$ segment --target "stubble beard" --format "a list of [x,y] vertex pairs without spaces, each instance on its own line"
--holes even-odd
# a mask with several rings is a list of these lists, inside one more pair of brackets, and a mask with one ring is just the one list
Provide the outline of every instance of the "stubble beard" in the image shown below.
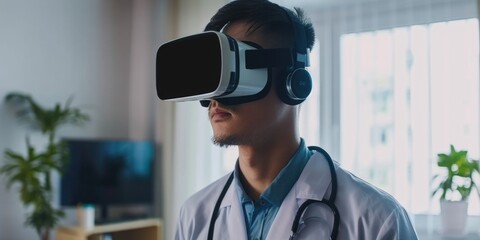
[[216,145],[220,147],[223,147],[228,148],[226,147],[232,146],[239,145],[239,141],[240,142],[238,138],[234,136],[213,136],[212,138],[212,142]]
[[224,147],[226,148],[230,146],[247,145],[251,143],[253,141],[250,141],[248,137],[235,135],[217,136],[214,135],[212,138],[212,142],[216,145],[220,147]]

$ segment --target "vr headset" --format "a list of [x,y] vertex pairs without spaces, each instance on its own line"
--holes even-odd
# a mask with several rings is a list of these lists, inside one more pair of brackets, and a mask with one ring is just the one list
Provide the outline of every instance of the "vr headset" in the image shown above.
[[285,82],[279,84],[282,89],[278,90],[280,98],[287,104],[295,105],[303,101],[309,94],[311,90],[311,79],[309,74],[305,69],[308,64],[308,49],[304,46],[301,50],[288,48],[264,49],[254,43],[238,41],[224,33],[213,31],[209,31],[181,38],[165,43],[159,47],[156,57],[156,88],[158,97],[162,100],[171,101],[193,101],[200,100],[201,105],[207,108],[212,98],[226,105],[233,105],[258,100],[267,94],[271,86],[270,67],[283,67],[289,70]]

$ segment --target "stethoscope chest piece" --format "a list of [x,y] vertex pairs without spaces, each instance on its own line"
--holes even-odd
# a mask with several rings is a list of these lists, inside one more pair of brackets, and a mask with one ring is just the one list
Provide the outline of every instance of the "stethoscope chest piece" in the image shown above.
[[336,235],[337,231],[339,218],[338,217],[338,212],[336,206],[325,200],[320,201],[311,199],[304,202],[298,210],[291,229],[290,239],[336,239]]

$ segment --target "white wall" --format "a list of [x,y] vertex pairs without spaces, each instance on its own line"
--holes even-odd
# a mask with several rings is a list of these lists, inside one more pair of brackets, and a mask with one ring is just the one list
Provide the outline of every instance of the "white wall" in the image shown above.
[[[17,151],[25,151],[24,137],[26,133],[31,133],[25,126],[18,124],[4,102],[5,95],[12,91],[21,91],[30,94],[44,106],[51,106],[57,102],[64,102],[69,96],[74,96],[73,105],[80,107],[91,116],[92,120],[83,128],[67,127],[59,131],[58,136],[118,138],[152,138],[154,133],[153,124],[153,102],[155,94],[153,86],[153,44],[148,32],[152,27],[151,23],[153,10],[150,6],[152,1],[148,0],[131,1],[127,0],[91,0],[75,1],[53,0],[36,1],[32,0],[0,1],[0,165],[4,163],[3,151],[7,148]],[[34,230],[23,226],[26,211],[21,204],[15,187],[8,191],[5,188],[5,179],[0,177],[0,240],[37,239]],[[46,143],[39,134],[32,134],[35,145],[41,147]]]

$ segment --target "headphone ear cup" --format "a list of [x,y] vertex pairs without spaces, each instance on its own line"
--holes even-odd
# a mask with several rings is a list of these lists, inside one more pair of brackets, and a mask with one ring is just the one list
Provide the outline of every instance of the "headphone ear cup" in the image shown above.
[[285,103],[291,105],[296,105],[301,103],[307,98],[310,93],[312,89],[312,81],[311,77],[309,73],[306,69],[301,68],[297,68],[292,71],[281,81],[277,85],[277,92],[280,99]]

